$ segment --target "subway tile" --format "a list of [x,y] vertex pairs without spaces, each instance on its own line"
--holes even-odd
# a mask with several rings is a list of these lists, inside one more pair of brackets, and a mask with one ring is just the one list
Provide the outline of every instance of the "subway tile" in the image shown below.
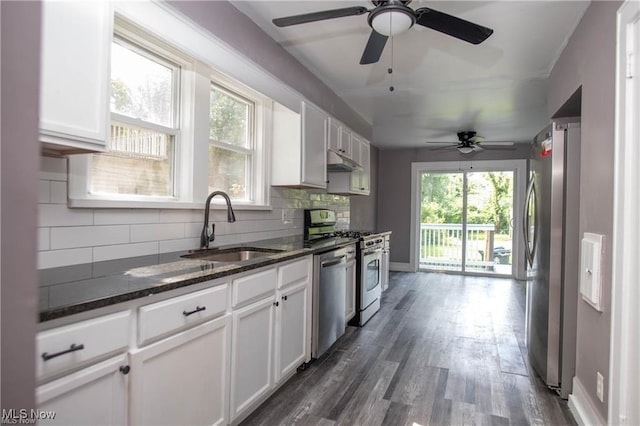
[[[185,237],[188,238],[199,238],[201,234],[203,226],[203,224],[201,223],[186,223],[185,226]],[[216,233],[220,232],[219,231],[218,226],[216,226]]]
[[140,256],[152,255],[158,253],[158,242],[137,243],[129,244],[111,245],[93,248],[93,252],[94,262],[98,262]]
[[186,238],[186,239],[159,241],[159,251],[162,255],[162,253],[168,253],[198,249],[200,244],[200,238]]
[[159,210],[155,209],[96,209],[94,212],[94,224],[97,225],[136,224],[144,224],[159,223]]
[[41,251],[45,251],[50,249],[50,228],[38,228],[38,250]]
[[134,242],[156,241],[172,239],[179,239],[184,238],[185,232],[185,227],[183,223],[170,223],[168,224],[149,224],[131,225],[131,242],[136,243]]
[[38,269],[45,269],[87,263],[91,263],[93,259],[92,248],[78,248],[80,249],[58,250],[44,251],[38,253]]
[[39,182],[38,193],[38,203],[49,203],[50,201],[50,181],[48,180],[40,180]]
[[50,202],[53,204],[67,204],[67,183],[59,181],[51,181],[50,196],[51,197]]
[[93,209],[69,209],[66,205],[52,204],[42,204],[38,206],[39,226],[41,227],[72,226],[93,225]]
[[40,171],[39,173],[40,179],[46,180],[65,181],[67,180],[67,158],[58,158],[42,156],[40,158]]
[[159,215],[159,223],[197,222],[203,222],[204,215],[203,210],[160,210]]
[[51,228],[51,249],[59,249],[83,247],[90,247],[119,244],[124,244],[129,242],[129,225],[114,225],[110,226],[95,226],[67,227]]

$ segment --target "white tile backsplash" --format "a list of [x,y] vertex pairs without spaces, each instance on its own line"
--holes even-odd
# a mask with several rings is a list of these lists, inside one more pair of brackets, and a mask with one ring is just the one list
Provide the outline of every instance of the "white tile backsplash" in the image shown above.
[[[107,209],[77,208],[71,209],[67,207],[67,160],[62,158],[41,157],[39,204],[38,259],[40,269],[68,266],[72,265],[188,250],[198,248],[203,222],[203,209]],[[321,191],[273,187],[271,191],[272,210],[235,210],[237,222],[228,223],[226,208],[215,207],[211,210],[209,224],[216,223],[216,238],[211,247],[241,243],[249,243],[257,240],[303,234],[303,216],[302,209],[317,206],[332,208],[338,212],[339,217],[348,217],[350,198],[325,194]],[[281,219],[283,208],[293,209],[293,221],[284,224]]]
[[72,226],[93,225],[93,211],[90,209],[71,209],[66,206],[66,204],[40,204],[38,215],[40,227],[57,227]]
[[50,202],[54,204],[63,204],[67,202],[67,182],[55,181],[51,181],[50,194]]
[[93,248],[93,261],[96,262],[127,258],[141,256],[158,254],[159,250],[158,251],[159,243],[157,242],[148,242],[144,243],[140,243],[117,245],[112,245]]
[[38,253],[38,269],[44,269],[67,266],[79,264],[90,263],[93,261],[92,248],[83,248],[79,249],[59,250],[42,251]]
[[93,226],[71,227],[62,227],[52,228],[50,238],[51,249],[60,249],[122,244],[130,243],[129,230],[129,225],[112,225],[110,226]]
[[185,234],[185,223],[170,223],[168,224],[141,224],[131,225],[131,242],[157,241],[184,238]]
[[151,224],[159,222],[159,209],[95,209],[94,214],[94,224],[97,225],[124,224]]

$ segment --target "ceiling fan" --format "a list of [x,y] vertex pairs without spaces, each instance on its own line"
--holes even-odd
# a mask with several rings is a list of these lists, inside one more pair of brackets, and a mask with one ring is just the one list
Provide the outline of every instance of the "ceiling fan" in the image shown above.
[[492,29],[425,7],[414,10],[407,6],[412,0],[372,0],[371,2],[375,7],[369,10],[365,7],[359,6],[316,12],[273,19],[273,23],[278,27],[282,27],[336,18],[359,15],[369,13],[367,20],[372,30],[359,64],[370,64],[378,62],[389,36],[395,36],[409,29],[415,24],[421,25],[473,44],[478,44],[484,41],[493,33]]
[[435,149],[457,148],[460,153],[466,154],[484,150],[484,147],[495,146],[513,146],[515,142],[505,141],[495,141],[485,142],[485,139],[481,136],[477,135],[475,131],[462,131],[457,133],[458,142],[427,142],[427,144],[438,145],[441,147]]

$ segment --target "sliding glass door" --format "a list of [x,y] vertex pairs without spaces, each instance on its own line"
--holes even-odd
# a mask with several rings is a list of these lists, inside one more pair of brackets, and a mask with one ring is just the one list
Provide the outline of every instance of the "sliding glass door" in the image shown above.
[[494,170],[481,171],[421,171],[419,177],[420,186],[419,261],[419,269],[449,271],[465,273],[513,275],[512,261],[514,229],[514,171]]

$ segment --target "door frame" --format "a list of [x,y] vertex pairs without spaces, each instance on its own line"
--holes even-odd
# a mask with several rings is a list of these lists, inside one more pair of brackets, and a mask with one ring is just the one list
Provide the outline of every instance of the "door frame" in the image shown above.
[[640,397],[640,368],[637,363],[640,356],[640,338],[638,334],[640,315],[637,308],[640,303],[640,291],[637,284],[638,280],[637,260],[640,255],[640,190],[640,171],[637,166],[640,161],[640,149],[637,142],[640,138],[640,125],[637,120],[640,109],[640,33],[640,4],[636,1],[628,0],[619,8],[617,17],[616,90],[615,133],[614,200],[612,281],[609,400],[608,424],[640,424],[640,410],[636,404]]
[[524,203],[526,192],[526,184],[527,160],[521,159],[519,160],[495,160],[424,162],[413,162],[411,168],[411,207],[410,255],[409,270],[416,272],[419,268],[419,245],[418,241],[420,210],[421,188],[420,175],[424,172],[472,172],[495,171],[514,171],[514,192],[513,196],[514,208],[514,236],[512,257],[514,269],[514,278],[525,280],[525,262],[524,239],[520,232],[522,225],[521,209]]

